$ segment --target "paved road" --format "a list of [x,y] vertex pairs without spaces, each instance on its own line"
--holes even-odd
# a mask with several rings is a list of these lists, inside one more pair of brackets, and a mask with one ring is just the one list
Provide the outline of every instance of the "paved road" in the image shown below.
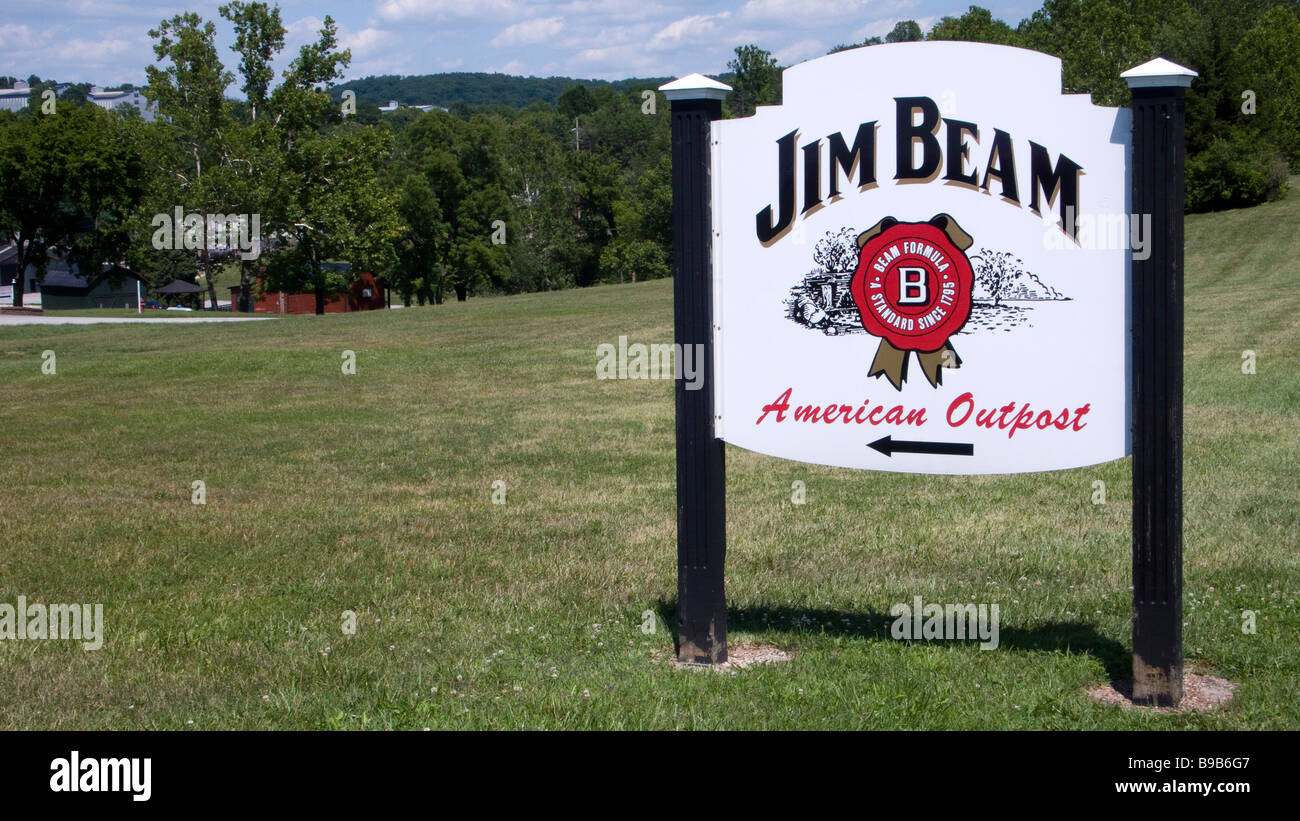
[[210,322],[240,322],[268,320],[275,318],[270,316],[236,317],[203,317],[133,318],[107,317],[103,318],[91,317],[63,317],[35,315],[0,314],[0,327],[15,325],[80,325],[105,323],[118,324],[184,324]]

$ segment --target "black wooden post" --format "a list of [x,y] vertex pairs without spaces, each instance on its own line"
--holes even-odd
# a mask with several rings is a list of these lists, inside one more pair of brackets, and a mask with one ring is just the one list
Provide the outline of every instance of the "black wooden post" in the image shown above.
[[723,443],[715,435],[713,348],[711,176],[710,172],[711,122],[721,118],[721,102],[729,87],[699,75],[691,75],[660,87],[671,104],[672,146],[674,321],[677,356],[694,356],[700,379],[691,385],[679,377],[675,382],[678,562],[678,658],[681,662],[712,664],[725,662],[727,617],[724,583],[725,537],[725,480]]
[[1132,118],[1131,213],[1150,216],[1149,256],[1132,260],[1133,394],[1132,441],[1133,545],[1133,699],[1136,703],[1176,707],[1183,693],[1182,594],[1183,285],[1185,120],[1185,94],[1196,73],[1159,58],[1122,74],[1132,89]]

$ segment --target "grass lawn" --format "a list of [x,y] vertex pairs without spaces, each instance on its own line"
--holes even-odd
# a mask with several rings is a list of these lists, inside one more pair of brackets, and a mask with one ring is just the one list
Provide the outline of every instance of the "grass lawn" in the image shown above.
[[[1185,645],[1190,667],[1239,682],[1236,698],[1219,712],[1195,715],[1147,714],[1094,703],[1083,690],[1128,669],[1130,631],[1130,469],[1127,460],[1089,469],[1008,477],[927,477],[828,469],[728,449],[730,638],[774,644],[795,654],[791,662],[721,674],[671,669],[675,568],[673,401],[670,381],[596,381],[596,346],[606,341],[672,341],[671,283],[664,281],[392,311],[200,326],[26,326],[0,329],[0,601],[103,602],[106,625],[103,649],[87,653],[78,642],[0,641],[0,728],[815,728],[1300,729],[1300,558],[1300,193],[1281,203],[1188,220],[1185,511]],[[918,595],[928,602],[999,602],[1002,646],[996,652],[952,642],[902,644],[888,637],[889,607]],[[57,375],[41,375],[41,351],[57,352]],[[1242,633],[1242,610],[1258,611],[1257,634]],[[790,504],[793,481],[807,483],[807,505]],[[357,375],[341,374],[343,351],[356,352]],[[191,504],[193,481],[206,482],[207,505]],[[1106,481],[1108,505],[1091,504],[1096,479]],[[1257,374],[1240,372],[1245,349],[1257,352]],[[358,615],[355,636],[340,629],[347,610]],[[505,482],[506,504],[491,503],[495,481]],[[658,629],[641,631],[647,609]]]

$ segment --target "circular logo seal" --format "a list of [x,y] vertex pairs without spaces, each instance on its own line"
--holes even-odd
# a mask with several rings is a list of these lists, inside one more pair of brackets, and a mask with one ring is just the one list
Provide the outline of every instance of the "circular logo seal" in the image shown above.
[[930,223],[896,223],[870,239],[861,248],[858,264],[850,284],[850,290],[865,329],[902,351],[934,352],[942,348],[951,336],[963,327],[969,317],[974,276],[970,262],[945,231]]

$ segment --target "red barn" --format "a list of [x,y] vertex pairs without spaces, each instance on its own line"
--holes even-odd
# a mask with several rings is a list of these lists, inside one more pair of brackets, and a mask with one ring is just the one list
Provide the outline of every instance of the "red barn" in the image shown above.
[[[386,290],[383,280],[367,272],[360,275],[352,284],[348,292],[325,303],[324,313],[338,313],[382,309],[386,307]],[[252,289],[257,296],[252,310],[257,313],[298,314],[314,314],[316,310],[316,298],[313,292],[302,292],[296,293],[268,291],[260,294],[256,284]],[[231,286],[232,304],[237,305],[240,286]]]

